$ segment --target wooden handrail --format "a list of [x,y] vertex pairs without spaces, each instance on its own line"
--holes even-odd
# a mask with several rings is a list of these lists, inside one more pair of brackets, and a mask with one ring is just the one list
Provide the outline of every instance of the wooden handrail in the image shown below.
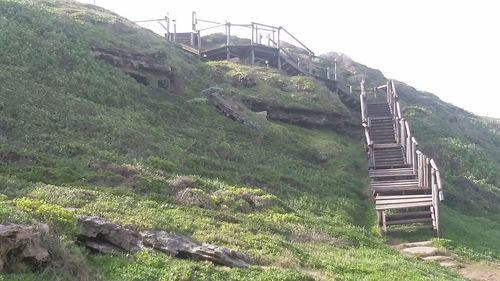
[[366,141],[368,145],[373,145],[373,140],[372,142],[369,134],[369,128],[367,124],[363,122],[362,125],[364,128]]
[[[433,218],[434,228],[438,237],[440,236],[439,217],[439,202],[444,200],[442,183],[441,179],[440,172],[434,160],[417,149],[418,143],[412,135],[409,123],[403,116],[398,94],[395,87],[394,81],[389,81],[384,85],[374,88],[378,90],[386,88],[386,99],[392,115],[395,129],[395,136],[397,143],[402,146],[405,163],[411,166],[415,175],[417,176],[418,186],[424,189],[430,190],[432,197],[432,205],[431,209]],[[367,115],[366,106],[366,92],[364,88],[364,80],[361,84],[361,94],[360,94],[362,117],[365,123],[365,119],[370,120],[370,116]],[[369,134],[369,125],[364,124],[367,142],[371,142]],[[373,149],[369,145],[370,153]]]
[[226,23],[222,24],[220,24],[216,25],[201,29],[197,30],[198,31],[203,31],[212,29],[224,26],[226,26]]
[[314,52],[311,50],[304,44],[293,35],[287,30],[283,27],[280,26],[279,29],[283,30],[286,33],[291,37],[298,43],[306,50],[310,53],[309,54],[314,56]]
[[260,23],[254,22],[250,23],[252,24],[257,25],[259,26],[262,26],[277,30],[281,28],[281,27],[274,26]]

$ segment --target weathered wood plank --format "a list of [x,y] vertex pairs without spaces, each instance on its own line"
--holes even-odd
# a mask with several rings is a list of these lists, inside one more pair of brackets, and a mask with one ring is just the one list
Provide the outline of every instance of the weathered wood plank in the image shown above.
[[387,220],[386,224],[389,225],[400,225],[404,224],[423,223],[431,223],[432,221],[432,220],[430,217],[428,218],[409,219],[405,220]]
[[397,204],[414,203],[422,203],[427,202],[432,204],[432,198],[407,198],[405,199],[396,199],[392,200],[390,199],[376,200],[376,206],[383,205]]
[[379,196],[375,197],[375,200],[395,199],[408,198],[432,198],[432,195],[430,194],[426,195],[404,195],[386,196]]
[[408,203],[396,204],[378,205],[376,206],[376,210],[380,210],[399,209],[411,208],[422,207],[428,207],[432,206],[432,202],[419,202],[417,203]]

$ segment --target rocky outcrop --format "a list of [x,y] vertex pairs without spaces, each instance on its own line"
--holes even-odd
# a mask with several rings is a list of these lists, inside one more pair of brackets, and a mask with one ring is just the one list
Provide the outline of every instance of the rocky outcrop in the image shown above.
[[155,54],[149,55],[131,52],[126,50],[116,48],[108,47],[92,46],[91,49],[95,58],[96,58],[112,65],[122,70],[138,82],[147,86],[152,85],[165,90],[169,91],[173,90],[176,78],[172,69],[160,56]]
[[139,233],[112,223],[102,218],[93,216],[89,217],[85,216],[78,217],[78,223],[80,227],[80,239],[86,247],[99,252],[124,251],[134,253],[141,249],[140,243],[141,241],[141,237]]
[[266,112],[267,119],[277,121],[283,122],[304,127],[310,128],[321,127],[319,128],[342,129],[344,125],[344,118],[340,114],[332,112],[300,108],[288,107],[280,105],[273,101],[251,96],[241,96],[241,102],[249,109],[254,112]]
[[106,254],[116,252],[122,252],[133,253],[138,251],[143,248],[148,248],[163,252],[171,256],[184,259],[191,259],[203,261],[210,261],[217,265],[245,268],[250,265],[250,257],[246,254],[234,251],[224,247],[208,244],[201,244],[196,242],[186,235],[173,234],[163,231],[149,231],[139,232],[117,225],[99,217],[90,216],[81,216],[78,220],[80,227],[79,241],[88,248],[94,251]]
[[247,268],[250,264],[250,259],[248,255],[227,248],[209,244],[199,244],[195,242],[187,236],[172,234],[162,231],[148,231],[142,233],[144,246],[161,251],[175,257],[182,258],[187,258],[204,261],[205,260],[213,262],[214,264],[232,267]]
[[345,118],[338,113],[325,111],[302,108],[287,107],[279,104],[272,100],[268,100],[252,96],[242,96],[235,92],[228,92],[221,88],[211,87],[202,92],[208,99],[209,103],[218,111],[234,120],[249,126],[260,129],[266,124],[265,119],[282,122],[309,128],[327,128],[340,131],[344,129]]
[[209,104],[213,106],[216,110],[230,118],[234,120],[254,128],[259,129],[263,128],[265,124],[266,117],[260,114],[256,114],[251,110],[246,107],[241,101],[241,97],[234,92],[228,92],[221,88],[212,87],[203,91],[202,94],[208,98]]
[[[15,272],[24,263],[30,264],[34,266],[39,266],[49,261],[49,254],[47,249],[41,245],[41,241],[40,232],[30,226],[11,224],[6,225],[0,225],[0,272]],[[39,229],[49,229],[45,226]]]

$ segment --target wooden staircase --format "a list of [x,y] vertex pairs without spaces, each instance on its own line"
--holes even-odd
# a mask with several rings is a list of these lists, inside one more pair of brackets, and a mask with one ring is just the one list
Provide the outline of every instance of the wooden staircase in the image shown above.
[[364,84],[361,82],[360,106],[361,104],[362,126],[364,127],[369,159],[369,174],[371,181],[372,192],[375,199],[375,206],[379,225],[383,234],[391,229],[404,227],[433,229],[438,237],[440,236],[439,215],[439,204],[443,199],[441,181],[439,171],[433,160],[416,149],[418,144],[411,134],[408,122],[402,117],[397,93],[393,81],[377,88],[378,92],[385,89],[386,99],[381,101],[369,98],[364,90]]

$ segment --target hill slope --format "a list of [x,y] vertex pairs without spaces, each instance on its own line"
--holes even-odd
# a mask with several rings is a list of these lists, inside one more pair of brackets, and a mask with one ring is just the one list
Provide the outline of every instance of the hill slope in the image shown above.
[[[44,240],[52,260],[41,268],[24,265],[2,276],[3,280],[101,279],[108,280],[357,280],[461,280],[456,272],[400,255],[388,247],[376,232],[366,173],[366,159],[360,139],[345,135],[344,125],[352,123],[356,115],[348,110],[322,84],[305,77],[289,78],[267,69],[252,69],[229,63],[202,64],[152,33],[138,27],[114,14],[70,1],[16,1],[0,2],[0,65],[0,223],[49,224],[52,233]],[[176,258],[146,250],[134,254],[94,255],[74,243],[77,237],[76,215],[96,215],[132,229],[143,230],[153,229],[185,234],[199,241],[223,246],[250,254],[253,265],[248,269],[225,269],[212,264]],[[326,126],[296,123],[284,118],[255,118],[260,126],[252,127],[217,113],[201,90],[214,86],[222,88],[237,108],[246,100],[257,100],[278,109],[325,114],[338,121]]]

